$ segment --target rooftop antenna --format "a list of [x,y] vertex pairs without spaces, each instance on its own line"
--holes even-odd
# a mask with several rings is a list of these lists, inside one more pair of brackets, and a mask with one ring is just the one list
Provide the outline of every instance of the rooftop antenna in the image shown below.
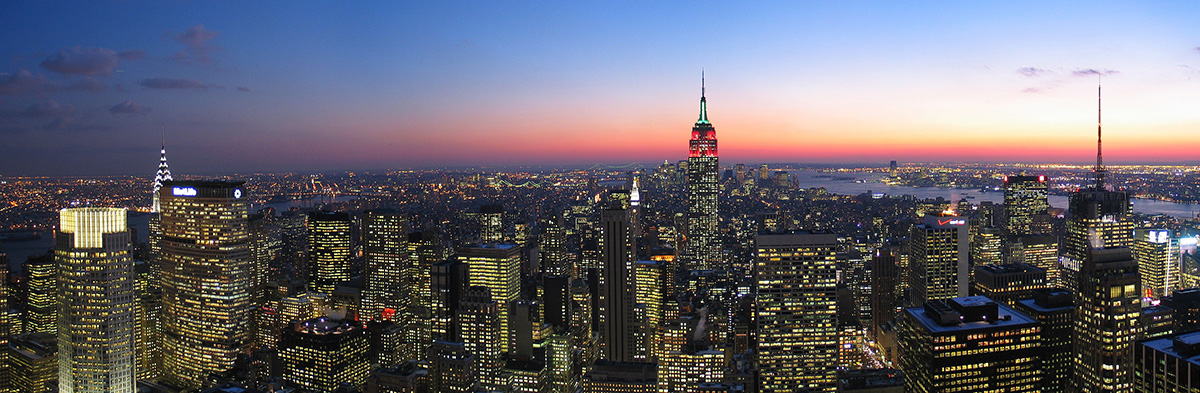
[[1103,165],[1102,146],[1102,141],[1101,112],[1102,108],[1101,103],[1101,74],[1097,72],[1098,78],[1098,92],[1097,135],[1097,160],[1095,168],[1096,186],[1097,190],[1104,190],[1104,180],[1106,173],[1106,171]]

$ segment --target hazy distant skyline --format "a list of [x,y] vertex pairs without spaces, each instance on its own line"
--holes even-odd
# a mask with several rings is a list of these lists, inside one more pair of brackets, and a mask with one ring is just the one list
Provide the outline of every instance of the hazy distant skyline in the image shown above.
[[0,15],[0,33],[10,38],[0,50],[0,175],[63,175],[148,174],[157,168],[159,134],[165,131],[172,170],[183,174],[279,171],[325,171],[473,165],[574,164],[677,161],[686,158],[687,140],[698,110],[701,68],[706,72],[710,118],[717,130],[722,163],[751,162],[1087,162],[1094,158],[1096,72],[1104,73],[1106,163],[1196,161],[1194,136],[1200,120],[1200,27],[1191,19],[1200,12],[1198,3],[1007,3],[992,5],[948,3],[682,4],[602,3],[266,3],[117,1],[113,2],[17,2]]

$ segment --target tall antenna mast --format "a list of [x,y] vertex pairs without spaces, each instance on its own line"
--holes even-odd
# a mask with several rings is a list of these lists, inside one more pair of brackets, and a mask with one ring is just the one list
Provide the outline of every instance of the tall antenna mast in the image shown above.
[[1102,146],[1102,121],[1101,112],[1102,108],[1101,103],[1101,89],[1100,76],[1098,73],[1098,88],[1097,139],[1097,160],[1095,168],[1096,186],[1097,190],[1103,190],[1106,171],[1103,165]]

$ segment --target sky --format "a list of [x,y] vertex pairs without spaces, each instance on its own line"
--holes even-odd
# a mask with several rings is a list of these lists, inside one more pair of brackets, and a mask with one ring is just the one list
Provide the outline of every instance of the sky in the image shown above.
[[154,173],[164,134],[172,172],[186,174],[397,169],[444,166],[659,162],[684,160],[705,73],[709,118],[717,130],[722,164],[766,162],[834,163],[913,162],[1087,162],[1095,158],[1096,86],[1103,78],[1106,163],[1195,162],[1200,115],[1200,5],[1194,2],[749,2],[417,2],[401,1],[207,2],[169,1],[14,1],[0,16],[0,176],[79,176]]

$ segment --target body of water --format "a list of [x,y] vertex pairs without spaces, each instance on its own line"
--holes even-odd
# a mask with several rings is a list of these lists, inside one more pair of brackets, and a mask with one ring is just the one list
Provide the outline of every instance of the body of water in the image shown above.
[[[891,195],[912,195],[921,199],[942,197],[948,200],[957,201],[965,198],[974,205],[986,200],[999,204],[1003,204],[1003,191],[982,191],[976,189],[894,186],[882,182],[883,175],[825,174],[811,171],[794,172],[801,188],[823,187],[831,193],[847,195],[857,195],[869,192]],[[1133,203],[1135,212],[1145,214],[1163,214],[1182,219],[1196,218],[1200,211],[1200,205],[1134,198]],[[1050,195],[1048,199],[1051,207],[1067,209],[1067,197],[1060,195]]]

